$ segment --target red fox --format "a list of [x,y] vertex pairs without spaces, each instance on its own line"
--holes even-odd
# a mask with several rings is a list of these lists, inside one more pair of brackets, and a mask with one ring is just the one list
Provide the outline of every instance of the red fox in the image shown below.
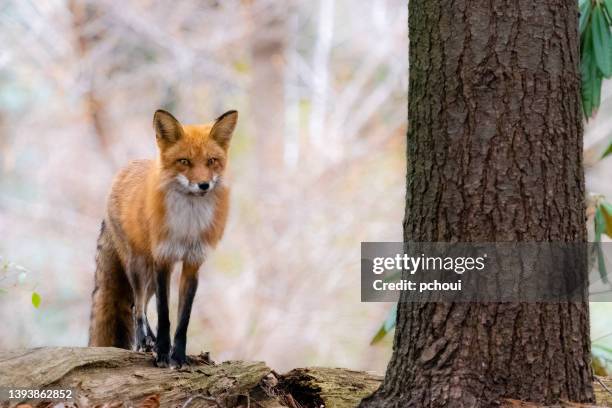
[[[156,352],[155,364],[160,367],[179,367],[186,363],[186,337],[192,306],[198,283],[198,269],[221,238],[226,224],[229,202],[229,190],[223,177],[227,163],[228,149],[238,118],[237,111],[227,111],[211,124],[199,125],[182,125],[169,112],[157,110],[153,121],[159,153],[157,160],[135,160],[118,173],[113,183],[97,246],[95,285],[92,295],[92,309],[90,321],[89,346],[111,346]],[[180,279],[178,322],[171,349],[168,303],[170,272],[176,262],[183,262]],[[151,329],[146,314],[147,304],[154,293],[156,297],[158,320],[157,337]]]

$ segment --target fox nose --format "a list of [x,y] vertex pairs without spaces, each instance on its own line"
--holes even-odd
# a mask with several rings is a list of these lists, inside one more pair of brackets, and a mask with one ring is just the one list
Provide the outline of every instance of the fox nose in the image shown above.
[[209,189],[210,185],[208,182],[200,182],[202,183],[198,183],[198,187],[203,191],[207,191]]

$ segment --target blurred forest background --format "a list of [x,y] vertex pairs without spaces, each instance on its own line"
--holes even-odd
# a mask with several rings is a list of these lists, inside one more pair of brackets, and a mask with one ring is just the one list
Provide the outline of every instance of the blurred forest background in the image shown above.
[[[210,351],[214,359],[260,359],[279,370],[312,365],[340,366],[383,372],[390,354],[391,335],[379,346],[368,345],[392,304],[360,303],[360,241],[400,241],[404,205],[407,72],[407,5],[405,0],[227,0],[223,1],[101,0],[10,0],[0,3],[0,183],[0,249],[3,271],[0,277],[0,319],[3,323],[0,349],[52,345],[86,345],[96,241],[111,180],[116,171],[131,159],[153,157],[156,151],[151,121],[155,109],[166,108],[184,123],[207,122],[229,109],[240,110],[239,126],[230,150],[232,195],[230,219],[224,240],[203,269],[189,332],[188,352]],[[605,83],[601,111],[588,125],[585,151],[589,191],[611,197],[610,162],[596,162],[612,130],[612,87]],[[612,309],[601,302],[593,306],[593,337],[612,342]],[[31,305],[32,290],[41,294],[40,308]],[[171,292],[175,322],[176,284]]]

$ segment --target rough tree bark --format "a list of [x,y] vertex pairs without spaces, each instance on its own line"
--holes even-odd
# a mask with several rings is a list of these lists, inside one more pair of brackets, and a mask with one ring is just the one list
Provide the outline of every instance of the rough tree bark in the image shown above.
[[[504,0],[472,1],[410,0],[409,7],[410,66],[407,194],[404,227],[404,241],[429,242],[555,241],[580,243],[586,240],[582,151],[577,2],[553,0],[508,2]],[[502,397],[553,404],[561,400],[589,402],[594,399],[590,361],[588,303],[540,304],[399,304],[393,354],[381,389],[360,404],[364,407],[491,407]]]

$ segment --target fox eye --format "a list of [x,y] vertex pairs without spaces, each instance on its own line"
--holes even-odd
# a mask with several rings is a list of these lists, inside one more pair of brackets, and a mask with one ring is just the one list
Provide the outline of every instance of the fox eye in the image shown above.
[[178,159],[177,162],[183,165],[188,166],[191,164],[190,160],[185,158],[180,158],[182,159]]
[[209,166],[214,164],[219,160],[216,158],[208,158],[207,162],[207,166],[208,164]]

